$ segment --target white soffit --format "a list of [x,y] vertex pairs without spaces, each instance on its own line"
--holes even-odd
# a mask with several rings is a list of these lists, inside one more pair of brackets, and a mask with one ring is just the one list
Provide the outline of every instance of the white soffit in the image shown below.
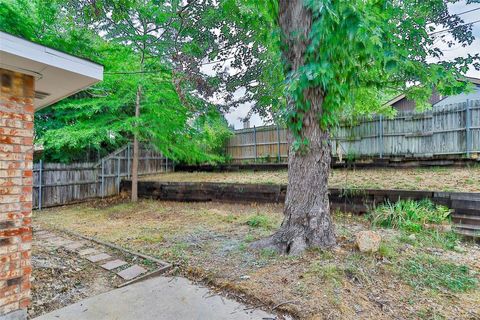
[[0,68],[6,69],[34,76],[36,97],[34,103],[36,110],[45,107],[103,80],[103,66],[38,44],[11,35],[0,31]]

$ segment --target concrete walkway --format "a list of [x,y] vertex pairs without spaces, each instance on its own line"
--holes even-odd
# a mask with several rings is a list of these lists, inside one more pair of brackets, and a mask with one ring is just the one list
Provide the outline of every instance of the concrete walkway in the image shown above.
[[226,320],[251,320],[276,319],[275,316],[259,310],[245,310],[246,306],[232,300],[211,293],[208,289],[193,284],[188,280],[183,278],[157,277],[85,299],[66,307],[36,318],[38,320],[66,320],[70,319],[97,320],[105,319],[114,320],[195,320]]

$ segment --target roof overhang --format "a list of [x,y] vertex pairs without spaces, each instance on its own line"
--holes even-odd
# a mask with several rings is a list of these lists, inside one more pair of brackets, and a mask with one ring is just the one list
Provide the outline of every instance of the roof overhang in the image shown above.
[[102,80],[103,80],[103,66],[35,43],[11,35],[0,31],[0,68],[6,69],[34,76],[36,80],[35,83],[35,109],[43,108],[84,89]]

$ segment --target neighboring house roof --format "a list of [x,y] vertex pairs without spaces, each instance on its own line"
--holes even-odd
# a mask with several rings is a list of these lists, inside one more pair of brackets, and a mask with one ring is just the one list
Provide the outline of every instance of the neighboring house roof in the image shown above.
[[35,109],[43,108],[103,80],[103,66],[90,61],[73,56],[59,51],[0,31],[0,68],[22,73],[30,75],[35,77]]
[[478,85],[480,85],[480,79],[478,78],[470,77],[466,77],[466,79],[470,81],[472,83]]
[[384,106],[390,106],[401,100],[405,98],[407,96],[404,94],[402,94],[385,103]]
[[[401,94],[389,101],[384,104],[384,106],[391,106],[402,100],[406,98],[406,96],[405,94]],[[480,85],[480,79],[478,78],[470,77],[466,77],[467,80],[472,83],[476,85]]]

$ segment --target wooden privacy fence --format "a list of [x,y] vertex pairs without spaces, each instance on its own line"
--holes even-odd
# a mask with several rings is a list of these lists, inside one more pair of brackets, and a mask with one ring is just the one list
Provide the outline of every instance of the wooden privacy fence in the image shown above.
[[[37,209],[77,202],[88,199],[118,194],[120,190],[120,182],[122,178],[130,178],[133,153],[133,149],[130,144],[95,162],[66,164],[37,162],[33,166],[33,207]],[[138,171],[139,175],[144,175],[161,172],[173,171],[175,163],[148,146],[140,146]]]
[[[355,124],[343,123],[331,133],[332,155],[337,158],[428,158],[449,156],[460,158],[464,157],[475,158],[480,151],[480,100],[468,101],[439,107],[422,113],[414,112],[400,112],[393,118],[388,118],[381,116],[361,119]],[[286,136],[286,129],[278,126],[266,126],[237,130],[234,136],[229,139],[226,148],[227,155],[231,157],[233,163],[264,162],[285,162],[288,158],[288,148]]]

